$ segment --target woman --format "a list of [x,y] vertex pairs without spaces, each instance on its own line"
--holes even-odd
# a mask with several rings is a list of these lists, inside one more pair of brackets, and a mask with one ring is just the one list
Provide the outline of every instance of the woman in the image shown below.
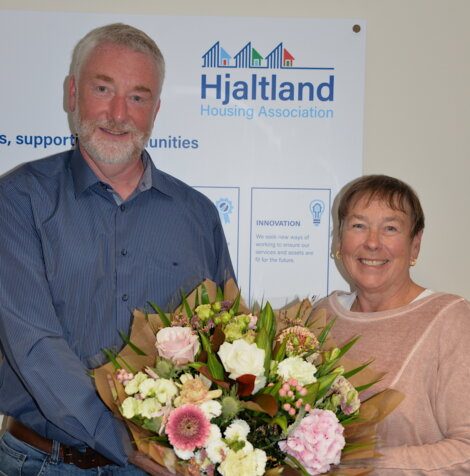
[[409,269],[417,262],[424,225],[424,215],[418,198],[410,187],[397,179],[382,175],[372,175],[359,178],[350,184],[343,193],[338,207],[339,237],[335,258],[341,261],[354,289],[353,293],[335,292],[318,305],[325,308],[330,316],[337,316],[332,335],[339,344],[356,335],[362,336],[348,354],[354,360],[365,361],[374,356],[374,369],[387,373],[382,381],[374,387],[374,393],[386,387],[396,388],[405,395],[404,402],[378,426],[379,445],[378,450],[384,456],[375,460],[376,474],[381,476],[418,475],[470,475],[470,344],[470,303],[458,296],[430,291],[411,280]]

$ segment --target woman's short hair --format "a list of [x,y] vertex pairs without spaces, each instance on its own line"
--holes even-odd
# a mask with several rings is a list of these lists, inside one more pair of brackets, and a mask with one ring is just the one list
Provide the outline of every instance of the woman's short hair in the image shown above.
[[77,44],[74,49],[69,73],[78,79],[82,67],[89,54],[98,46],[105,43],[109,43],[123,46],[136,51],[150,55],[155,61],[159,75],[159,86],[161,90],[165,74],[165,62],[162,53],[152,38],[142,31],[132,26],[121,23],[115,23],[96,28],[87,33]]
[[424,214],[418,196],[412,188],[401,180],[385,175],[365,175],[353,181],[343,189],[338,207],[338,214],[339,236],[341,236],[344,223],[351,207],[355,205],[357,201],[364,198],[367,204],[374,200],[378,200],[382,201],[394,210],[399,210],[410,215],[411,221],[411,238],[415,237],[418,233],[424,229],[425,221]]

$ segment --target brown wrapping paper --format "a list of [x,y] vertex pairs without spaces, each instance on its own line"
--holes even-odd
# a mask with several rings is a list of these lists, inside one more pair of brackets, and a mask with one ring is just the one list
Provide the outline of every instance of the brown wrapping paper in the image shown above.
[[[370,459],[379,456],[375,451],[376,424],[388,415],[403,400],[403,395],[393,390],[388,389],[362,402],[360,409],[360,420],[345,427],[345,436],[348,444],[352,443],[360,446],[343,454],[340,466],[325,474],[333,476],[361,476],[370,473],[372,465]],[[162,326],[158,314],[145,314],[137,309],[133,314],[134,318],[131,329],[130,340],[148,355],[144,356],[137,355],[127,344],[119,353],[118,360],[124,367],[128,366],[137,371],[154,365],[157,354],[155,346],[155,333]],[[179,461],[172,449],[152,441],[152,433],[139,427],[128,420],[124,420],[138,450],[169,470],[172,474],[179,474],[187,476],[191,474],[187,465]],[[126,397],[123,386],[114,377],[115,368],[111,362],[93,371],[97,391],[103,401],[116,417],[123,420],[118,406]],[[299,323],[305,323],[308,317],[310,329],[318,335],[326,324],[326,313],[320,311],[311,316],[312,306],[307,299],[289,305],[275,312],[279,332],[287,327],[286,322],[293,322],[298,315]],[[380,379],[383,376],[367,368],[349,379],[356,386]],[[266,476],[285,476],[298,475],[298,471],[288,466],[283,466],[265,471]],[[233,301],[239,292],[234,280],[229,280],[224,289],[224,299]],[[216,284],[208,280],[203,283],[207,290],[211,303],[216,297]],[[347,370],[360,365],[343,357],[341,364]],[[187,298],[190,308],[194,308],[196,289]],[[240,312],[251,312],[241,299]],[[329,341],[327,347],[333,347],[334,343]],[[359,463],[368,459],[362,467]],[[184,309],[180,311],[185,314]]]

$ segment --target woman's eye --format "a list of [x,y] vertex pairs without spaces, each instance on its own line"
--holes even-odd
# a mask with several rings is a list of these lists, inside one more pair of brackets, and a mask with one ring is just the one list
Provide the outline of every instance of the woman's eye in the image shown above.
[[364,224],[360,223],[354,223],[353,225],[352,223],[352,228],[358,229],[362,229],[364,228]]

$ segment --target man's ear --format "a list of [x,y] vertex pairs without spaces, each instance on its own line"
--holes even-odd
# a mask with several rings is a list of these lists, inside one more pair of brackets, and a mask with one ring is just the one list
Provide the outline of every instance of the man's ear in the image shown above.
[[71,75],[70,75],[68,79],[68,111],[70,112],[74,112],[76,107],[77,97],[77,88],[75,76]]
[[159,97],[158,102],[155,109],[153,121],[155,121],[157,115],[159,111],[161,104],[161,100]]

